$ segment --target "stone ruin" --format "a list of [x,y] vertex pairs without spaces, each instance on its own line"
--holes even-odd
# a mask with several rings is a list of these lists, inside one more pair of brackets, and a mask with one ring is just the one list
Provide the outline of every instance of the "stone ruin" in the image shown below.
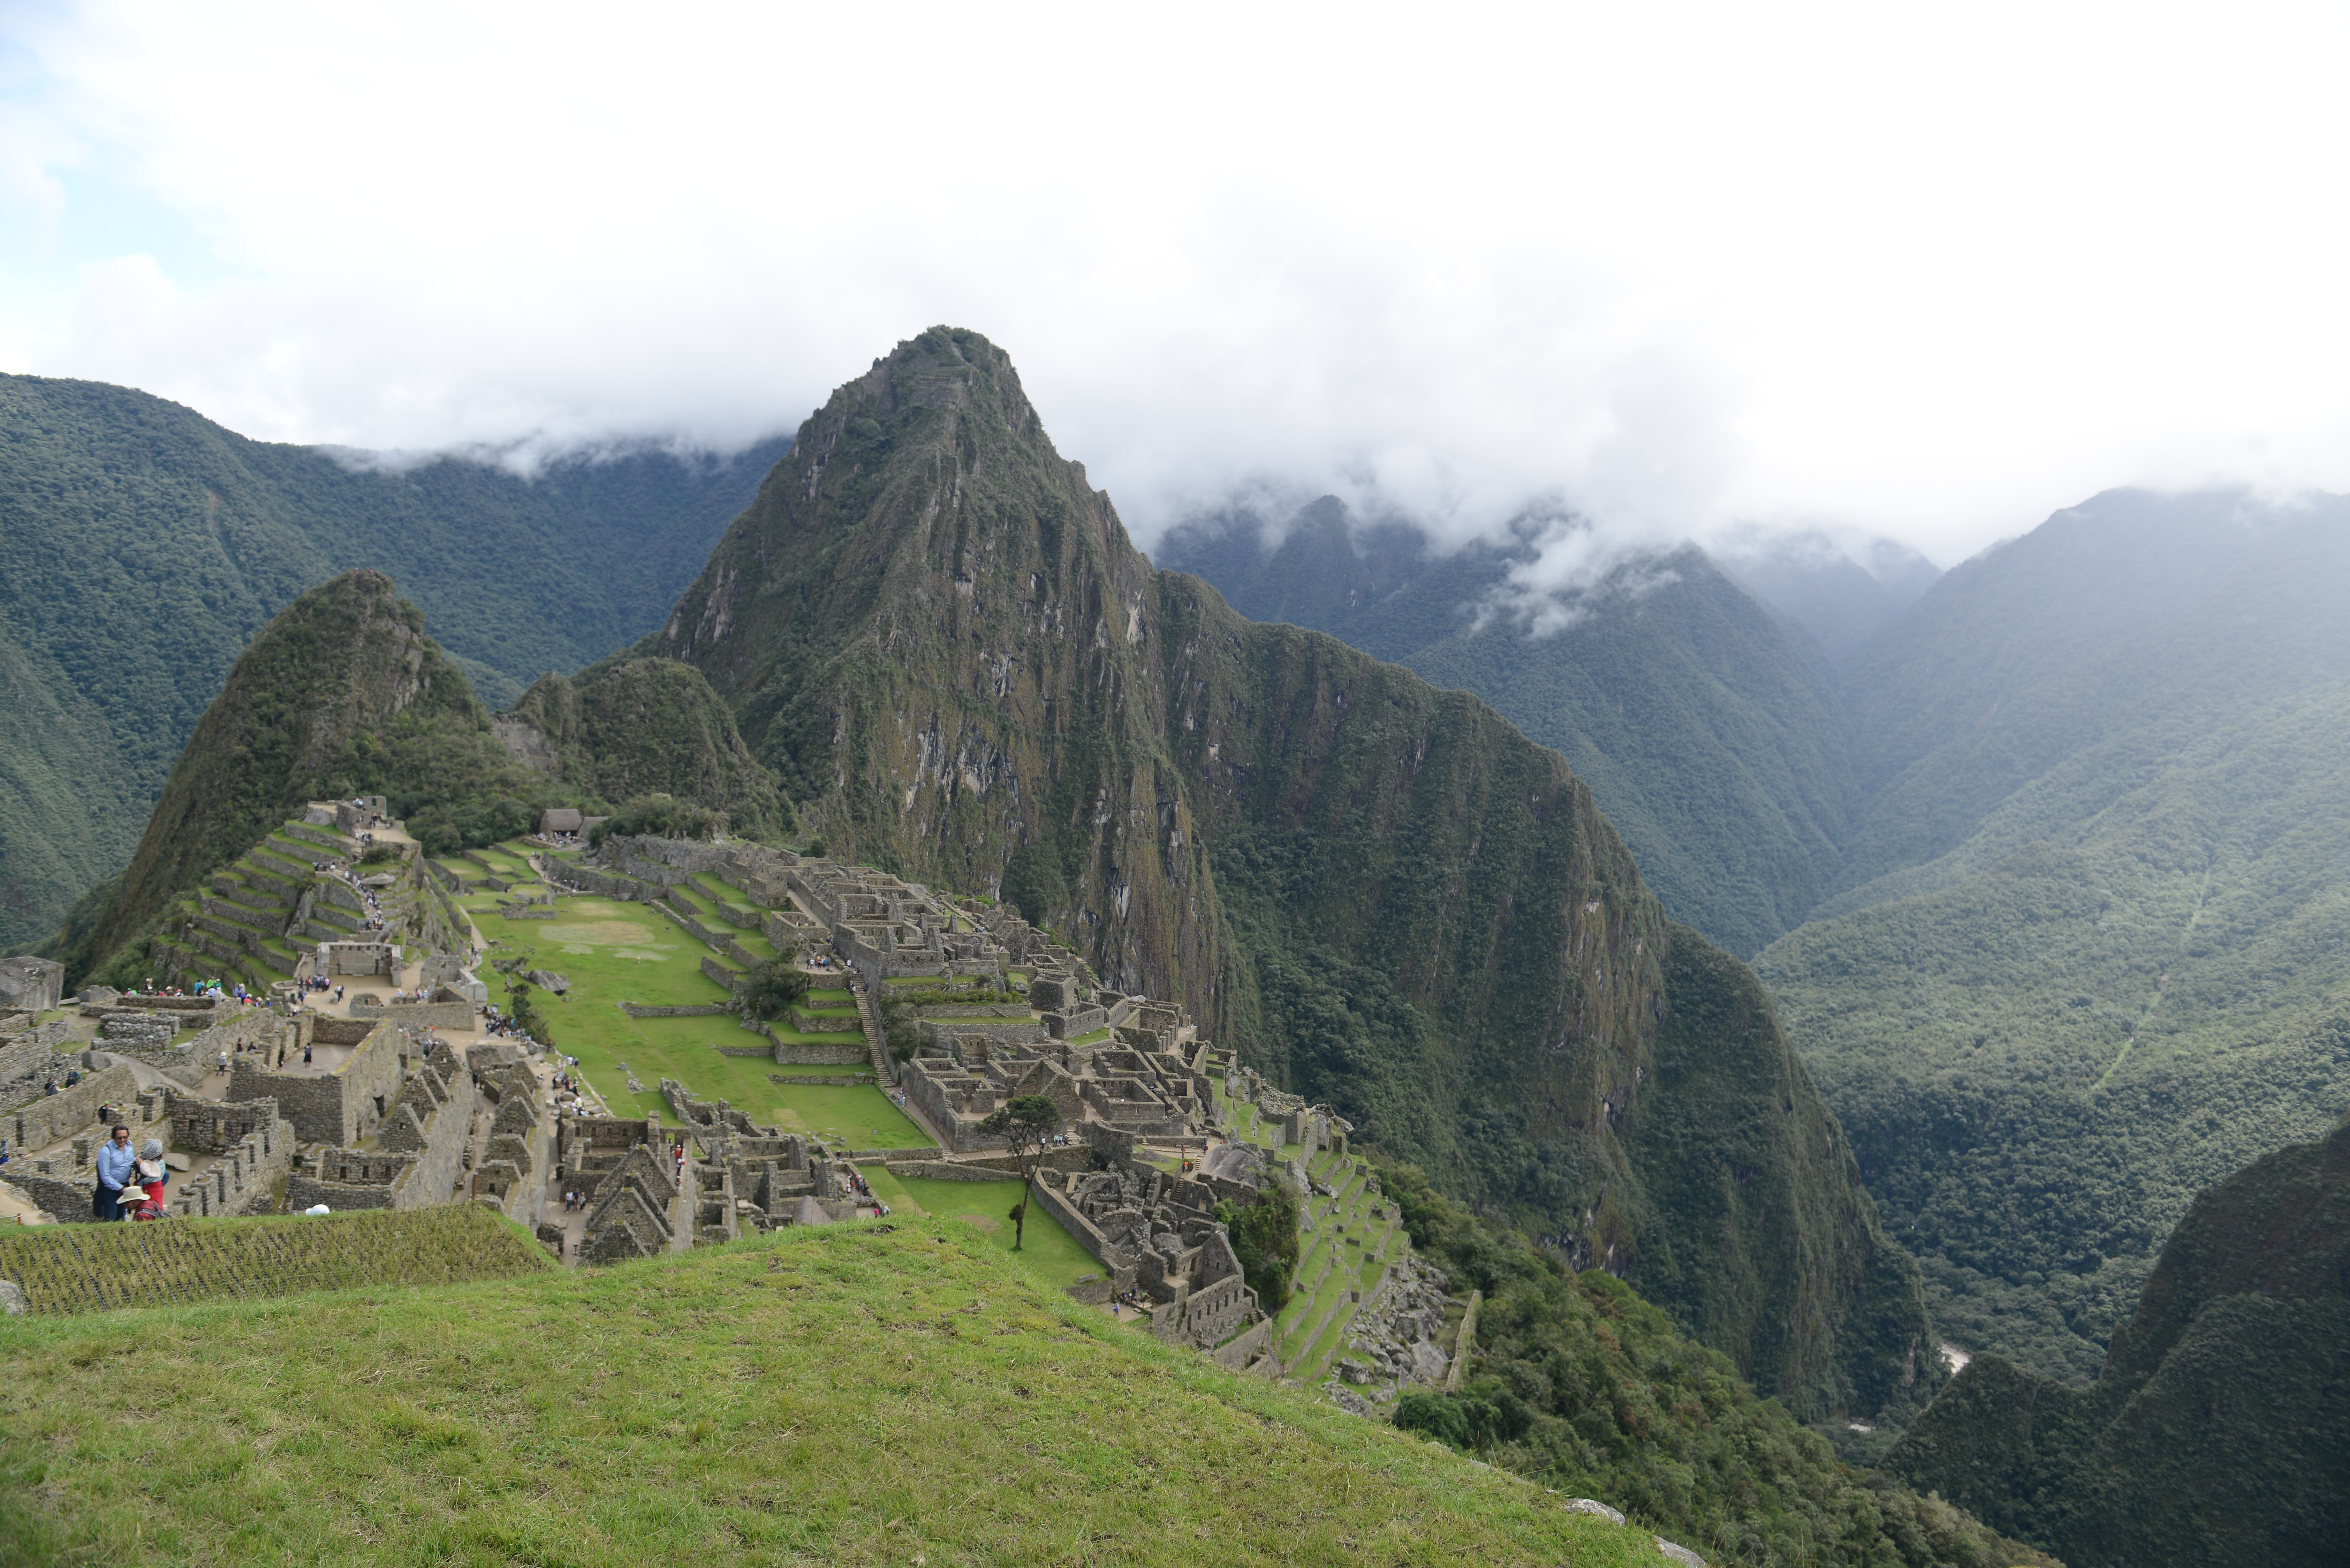
[[951,1150],[961,1154],[1002,1146],[1003,1140],[978,1130],[987,1116],[1010,1099],[1034,1095],[1052,1100],[1068,1123],[1106,1123],[1135,1140],[1193,1141],[1202,1138],[1212,1102],[1211,1074],[1216,1059],[1213,1050],[1170,1008],[1150,1010],[1165,1028],[1121,1030],[1114,1040],[1085,1046],[1054,1039],[1008,1040],[944,1023],[900,1072],[900,1085]]
[[550,862],[548,876],[574,890],[646,902],[661,902],[669,889],[698,874],[717,874],[741,888],[751,902],[770,912],[758,927],[775,945],[827,943],[873,981],[907,976],[983,975],[1001,987],[1010,968],[1073,972],[1076,964],[1006,907],[943,898],[924,887],[868,867],[847,866],[756,845],[704,843],[616,835],[585,863]]
[[34,1101],[0,1124],[27,1158],[7,1166],[6,1178],[54,1218],[66,1221],[89,1221],[97,1182],[95,1155],[107,1139],[109,1121],[129,1127],[134,1147],[152,1136],[179,1154],[206,1157],[203,1167],[184,1175],[176,1170],[166,1190],[172,1214],[182,1217],[208,1217],[266,1212],[296,1148],[296,1131],[268,1098],[242,1104],[217,1101],[161,1086],[141,1089],[129,1066],[117,1064],[94,1073],[71,1089]]
[[1270,1326],[1232,1248],[1226,1228],[1213,1217],[1219,1198],[1236,1197],[1253,1202],[1258,1189],[1234,1193],[1217,1182],[1114,1165],[1110,1169],[1080,1173],[1040,1172],[1036,1198],[1103,1264],[1109,1277],[1102,1293],[1128,1300],[1144,1311],[1154,1336],[1204,1351],[1220,1350],[1219,1359],[1243,1369],[1264,1358]]

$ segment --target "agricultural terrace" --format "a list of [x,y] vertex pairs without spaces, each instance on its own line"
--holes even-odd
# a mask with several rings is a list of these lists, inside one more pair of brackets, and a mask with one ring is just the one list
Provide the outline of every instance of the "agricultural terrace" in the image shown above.
[[838,1564],[1266,1562],[1627,1565],[1659,1562],[1650,1535],[1563,1509],[1553,1494],[1393,1428],[1347,1416],[1313,1393],[1242,1376],[1115,1325],[1020,1267],[968,1225],[936,1220],[808,1228],[610,1267],[409,1293],[359,1292],[307,1298],[297,1312],[256,1303],[63,1318],[17,1318],[0,1324],[0,1557],[25,1562],[573,1564],[816,1562]]
[[455,1204],[431,1208],[331,1215],[178,1220],[166,1224],[7,1226],[0,1229],[0,1276],[20,1284],[30,1314],[55,1314],[272,1297],[374,1286],[430,1286],[536,1273],[554,1266],[528,1232],[478,1204]]
[[[1322,1150],[1306,1158],[1308,1175],[1336,1192],[1335,1198],[1307,1194],[1304,1213],[1312,1229],[1301,1236],[1300,1262],[1290,1299],[1277,1316],[1272,1349],[1289,1377],[1312,1386],[1329,1376],[1345,1345],[1358,1302],[1369,1302],[1389,1268],[1409,1253],[1409,1241],[1399,1219],[1374,1216],[1369,1164],[1356,1156]],[[1280,1142],[1281,1122],[1263,1117],[1256,1105],[1228,1099],[1220,1083],[1214,1091],[1234,1140],[1261,1143],[1288,1159],[1303,1153],[1298,1144]],[[1378,1201],[1393,1213],[1392,1203]]]

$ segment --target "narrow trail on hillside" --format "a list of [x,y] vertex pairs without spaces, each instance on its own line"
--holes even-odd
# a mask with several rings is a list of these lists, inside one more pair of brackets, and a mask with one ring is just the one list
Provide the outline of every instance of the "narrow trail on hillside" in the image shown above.
[[[2172,971],[2167,967],[2160,974],[2153,995],[2130,1030],[2115,1059],[2091,1086],[2092,1095],[2103,1091],[2129,1056],[2140,1033],[2148,1023],[2164,999]],[[2209,858],[2199,887],[2194,906],[2183,927],[2177,944],[2178,955],[2183,957],[2189,941],[2205,907],[2215,866]]]

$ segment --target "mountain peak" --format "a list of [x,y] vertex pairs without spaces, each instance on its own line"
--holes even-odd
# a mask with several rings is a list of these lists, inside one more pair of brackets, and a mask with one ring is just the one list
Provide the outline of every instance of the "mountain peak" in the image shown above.
[[[1005,902],[1084,954],[1113,991],[1173,999],[1286,1089],[1330,1104],[1392,1157],[1418,1161],[1465,1195],[1555,1232],[1578,1264],[1609,1266],[1659,1294],[1798,1409],[1877,1408],[1898,1394],[1926,1326],[1914,1270],[1874,1225],[1817,1099],[1743,969],[1669,924],[1581,779],[1482,703],[1310,631],[1246,622],[1197,578],[1153,570],[1080,466],[1055,452],[1004,351],[974,334],[937,327],[902,344],[827,400],[655,636],[637,650],[696,665],[836,856]],[[1759,1096],[1733,1164],[1770,1176],[1731,1199],[1711,1164],[1686,1160],[1679,1115],[1723,1071]],[[1818,1277],[1762,1281],[1733,1259],[1745,1251],[1818,1260]],[[1315,515],[1325,533],[1347,525],[1335,505]],[[1862,1296],[1887,1308],[1862,1326]]]

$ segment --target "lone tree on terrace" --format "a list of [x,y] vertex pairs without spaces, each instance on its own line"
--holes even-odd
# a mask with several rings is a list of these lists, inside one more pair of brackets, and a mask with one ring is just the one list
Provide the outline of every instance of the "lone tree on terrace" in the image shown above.
[[758,964],[750,971],[737,1000],[746,1018],[764,1020],[775,1018],[805,1000],[809,988],[809,977],[796,967],[796,947],[787,947],[774,960]]
[[984,1119],[977,1129],[984,1136],[1005,1136],[1021,1167],[1024,1185],[1022,1202],[1012,1211],[1015,1223],[1014,1251],[1021,1251],[1025,1212],[1032,1195],[1035,1172],[1063,1116],[1051,1099],[1037,1095],[1014,1097]]

